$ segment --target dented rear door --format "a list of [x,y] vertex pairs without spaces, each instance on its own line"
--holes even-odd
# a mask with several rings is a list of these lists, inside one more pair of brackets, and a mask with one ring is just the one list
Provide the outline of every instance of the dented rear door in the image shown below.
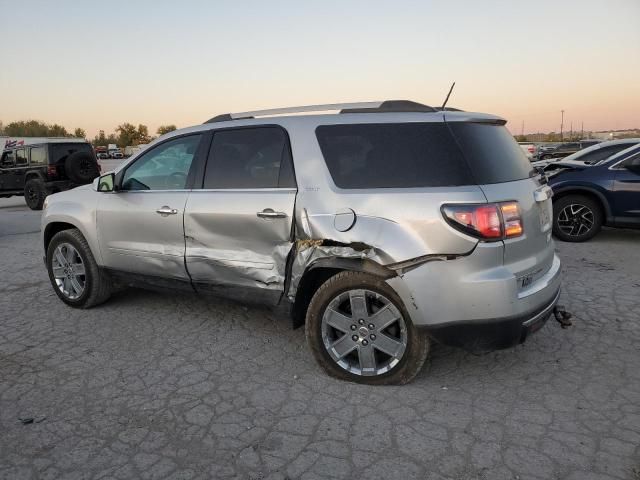
[[187,270],[197,289],[223,293],[228,296],[276,304],[283,292],[287,257],[292,246],[292,227],[296,190],[287,133],[281,128],[273,126],[258,127],[220,130],[215,132],[208,157],[201,189],[194,189],[189,196],[185,210],[185,259]]

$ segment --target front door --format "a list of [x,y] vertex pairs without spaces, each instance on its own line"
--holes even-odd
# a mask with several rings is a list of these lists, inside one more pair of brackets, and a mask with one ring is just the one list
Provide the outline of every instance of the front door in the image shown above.
[[184,265],[184,239],[183,218],[190,187],[188,179],[202,135],[195,134],[175,138],[159,144],[138,158],[118,175],[119,190],[102,195],[98,205],[97,222],[101,253],[105,266],[112,269],[168,279],[189,280]]
[[188,199],[185,214],[186,263],[188,271],[197,289],[264,303],[277,303],[284,289],[286,260],[292,246],[292,229],[296,189],[289,143],[286,131],[278,126],[259,127],[217,130],[214,134],[208,157],[201,189],[194,189]]
[[15,190],[15,181],[13,173],[15,168],[15,150],[6,150],[2,153],[2,157],[0,159],[0,190]]
[[640,153],[628,158],[611,169],[615,170],[613,190],[613,214],[617,225],[640,225]]

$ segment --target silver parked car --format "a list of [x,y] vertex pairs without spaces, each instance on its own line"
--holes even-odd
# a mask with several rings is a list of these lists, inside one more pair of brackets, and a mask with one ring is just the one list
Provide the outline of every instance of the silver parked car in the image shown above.
[[[517,345],[545,323],[559,298],[560,267],[551,236],[551,191],[533,171],[529,161],[504,126],[505,120],[492,115],[437,109],[405,100],[305,107],[220,115],[201,125],[168,133],[91,185],[48,197],[42,220],[42,239],[49,276],[57,296],[72,307],[89,308],[107,300],[114,284],[176,287],[287,307],[296,326],[305,325],[308,344],[318,362],[329,373],[340,378],[370,384],[407,383],[418,373],[428,355],[431,339],[480,352]],[[332,110],[338,114],[287,115]]]

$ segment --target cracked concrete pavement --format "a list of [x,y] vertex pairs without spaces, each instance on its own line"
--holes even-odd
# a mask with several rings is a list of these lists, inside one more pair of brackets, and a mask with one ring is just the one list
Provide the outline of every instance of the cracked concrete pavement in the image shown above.
[[607,230],[587,244],[556,244],[563,263],[564,287],[561,301],[574,316],[574,326],[563,331],[553,319],[522,346],[477,357],[456,349],[434,346],[429,363],[413,384],[400,387],[370,387],[341,382],[327,377],[315,364],[305,344],[302,330],[291,330],[289,320],[266,310],[193,295],[129,290],[115,295],[106,305],[87,311],[69,309],[54,295],[43,266],[39,238],[39,213],[27,210],[22,199],[0,200],[0,262],[2,269],[0,308],[0,478],[85,479],[205,479],[212,478],[265,479],[375,478],[394,479],[640,479],[640,232]]

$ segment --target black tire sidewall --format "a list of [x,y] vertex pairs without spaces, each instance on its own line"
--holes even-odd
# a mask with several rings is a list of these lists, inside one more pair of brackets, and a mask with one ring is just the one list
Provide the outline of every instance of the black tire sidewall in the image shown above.
[[[323,368],[331,375],[337,378],[358,383],[377,385],[386,384],[402,384],[412,380],[416,373],[407,371],[417,366],[407,364],[416,361],[416,355],[421,356],[422,342],[429,342],[426,338],[413,324],[401,300],[393,289],[386,284],[383,279],[372,275],[359,272],[344,272],[337,275],[348,274],[342,278],[333,277],[327,281],[328,288],[320,288],[314,296],[308,308],[305,327],[307,340],[316,358]],[[407,347],[401,360],[388,372],[375,376],[361,376],[348,372],[339,366],[331,357],[325,347],[322,338],[322,318],[328,305],[337,295],[355,289],[367,289],[383,295],[390,300],[403,316],[407,331]],[[421,361],[417,369],[422,367]]]
[[[86,184],[92,182],[99,174],[98,164],[95,158],[87,152],[74,152],[67,157],[65,161],[65,172],[68,178],[72,181],[81,184]],[[81,163],[87,161],[90,165],[90,171],[85,176],[81,170]]]
[[[74,307],[80,307],[84,306],[91,295],[95,280],[97,266],[94,267],[95,262],[92,255],[90,259],[84,247],[77,238],[69,233],[70,232],[66,230],[56,234],[48,245],[46,256],[46,266],[53,289],[60,299],[67,304]],[[62,293],[56,284],[52,269],[52,259],[55,249],[62,243],[70,243],[78,252],[82,260],[85,267],[85,284],[83,293],[78,299],[69,299]]]
[[[24,193],[25,201],[28,207],[33,210],[42,210],[45,195],[44,194],[44,188],[41,181],[37,179],[32,178],[27,180],[25,184]],[[29,192],[32,188],[37,194],[37,199],[35,202],[30,198]]]
[[[574,195],[573,194],[562,197],[553,203],[553,232],[555,237],[566,242],[583,242],[592,238],[600,231],[603,221],[603,213],[601,208],[596,201],[582,195]],[[570,236],[561,231],[558,224],[559,215],[562,210],[570,204],[574,204],[583,205],[588,208],[593,212],[594,220],[593,224],[590,230],[584,234],[579,236]]]

